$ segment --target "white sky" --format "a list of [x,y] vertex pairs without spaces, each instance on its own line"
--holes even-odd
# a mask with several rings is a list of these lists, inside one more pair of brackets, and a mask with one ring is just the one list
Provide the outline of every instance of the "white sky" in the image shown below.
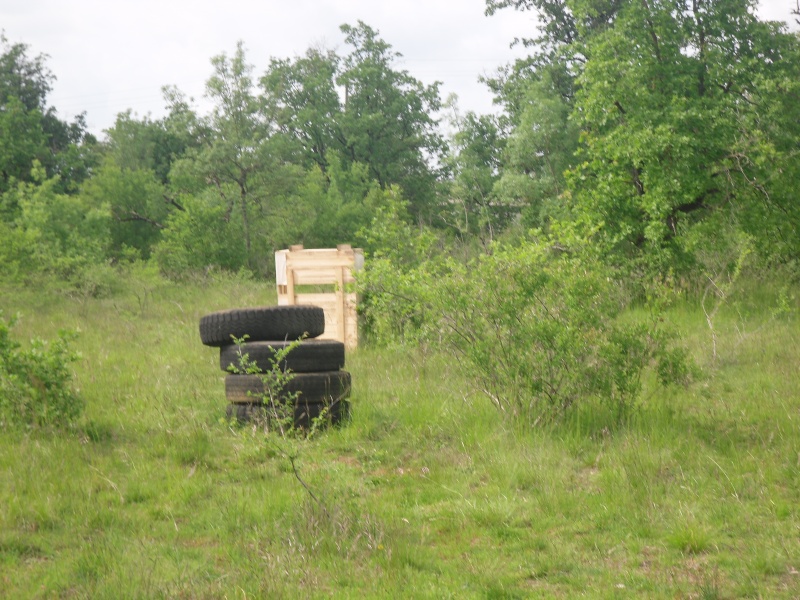
[[[477,78],[524,54],[524,48],[508,48],[515,36],[532,36],[536,21],[534,13],[505,9],[490,17],[484,17],[485,0],[0,0],[0,26],[11,43],[26,43],[31,56],[48,54],[47,66],[58,77],[48,101],[66,121],[85,110],[89,129],[97,134],[113,125],[116,114],[130,108],[139,117],[149,114],[157,119],[165,113],[161,87],[172,84],[195,99],[198,110],[205,113],[204,84],[212,73],[210,59],[219,53],[233,54],[238,40],[244,41],[248,62],[254,65],[254,80],[263,74],[271,57],[288,58],[303,54],[308,47],[317,45],[347,53],[339,25],[362,20],[378,31],[381,38],[404,56],[396,65],[427,84],[440,80],[443,101],[451,93],[457,93],[461,111],[492,112],[492,95]],[[769,19],[787,21],[795,0],[762,0],[760,15]]]

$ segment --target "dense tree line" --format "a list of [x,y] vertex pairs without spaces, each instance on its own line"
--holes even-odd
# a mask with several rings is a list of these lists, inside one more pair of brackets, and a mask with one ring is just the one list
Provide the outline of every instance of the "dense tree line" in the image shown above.
[[356,241],[384,203],[405,202],[408,218],[432,225],[440,198],[446,144],[438,129],[439,93],[437,85],[427,86],[393,65],[399,55],[365,23],[341,27],[349,52],[343,55],[315,48],[294,59],[272,59],[266,73],[256,77],[240,42],[233,54],[213,57],[205,93],[214,105],[209,115],[200,115],[178,88],[164,88],[167,116],[138,118],[129,111],[119,114],[102,143],[87,134],[83,117],[68,125],[45,103],[53,78],[43,56],[32,56],[27,45],[4,42],[0,66],[0,160],[3,242],[0,252],[6,275],[18,276],[45,270],[64,278],[81,278],[90,265],[153,258],[166,274],[177,277],[210,267],[269,271],[274,250],[296,242],[316,247]]
[[[742,253],[754,250],[773,261],[792,262],[800,255],[800,214],[796,183],[800,178],[800,43],[782,24],[759,21],[750,0],[487,0],[487,13],[510,9],[537,13],[539,37],[523,40],[531,54],[486,80],[503,110],[499,115],[460,114],[454,104],[443,105],[437,84],[427,86],[394,64],[399,55],[366,23],[341,26],[346,52],[312,48],[295,58],[273,58],[264,74],[254,74],[243,45],[213,58],[205,92],[214,105],[209,115],[199,114],[179,89],[165,88],[166,117],[156,119],[122,112],[101,142],[87,132],[83,115],[66,124],[46,102],[55,75],[25,44],[2,41],[0,64],[0,254],[5,274],[15,277],[39,270],[78,280],[89,266],[137,259],[154,260],[165,274],[176,277],[211,267],[268,271],[273,250],[294,243],[323,247],[347,241],[380,249],[375,220],[391,213],[419,234],[421,227],[442,241],[435,247],[486,253],[499,240],[521,240],[534,230],[566,248],[572,235],[587,241],[611,263],[655,273],[731,267]],[[446,140],[440,123],[450,113],[452,135]]]

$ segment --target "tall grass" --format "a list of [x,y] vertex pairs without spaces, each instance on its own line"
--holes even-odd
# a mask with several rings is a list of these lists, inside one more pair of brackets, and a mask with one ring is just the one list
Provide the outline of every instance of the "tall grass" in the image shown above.
[[15,332],[19,338],[52,337],[59,328],[79,329],[75,381],[86,401],[86,412],[75,430],[5,430],[0,432],[0,597],[389,597],[450,598],[596,597],[797,598],[800,591],[800,327],[796,313],[771,311],[778,295],[763,290],[717,312],[717,358],[711,358],[708,326],[696,300],[687,300],[670,313],[702,370],[690,388],[646,389],[644,404],[621,427],[599,407],[588,407],[549,429],[525,430],[513,426],[457,378],[447,358],[430,351],[363,348],[348,354],[346,367],[353,375],[352,422],[295,445],[298,471],[320,501],[314,501],[298,481],[283,452],[285,441],[224,423],[224,386],[216,351],[201,345],[196,325],[203,314],[218,309],[275,303],[273,287],[267,283],[222,277],[178,285],[134,278],[109,298],[68,298],[46,288],[0,290],[0,310],[23,313]]

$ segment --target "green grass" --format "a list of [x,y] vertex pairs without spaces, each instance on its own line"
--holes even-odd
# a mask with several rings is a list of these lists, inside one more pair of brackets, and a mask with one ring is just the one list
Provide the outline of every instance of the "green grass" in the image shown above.
[[[126,290],[105,299],[70,299],[47,289],[0,288],[0,310],[22,313],[16,338],[53,337],[59,328],[80,329],[75,380],[88,406],[74,431],[0,430],[0,597],[149,598],[153,597],[558,598],[797,598],[800,594],[800,326],[797,314],[771,315],[764,293],[717,314],[718,356],[712,361],[709,331],[697,301],[687,301],[670,313],[703,371],[688,389],[646,389],[642,408],[620,427],[599,409],[578,410],[567,423],[544,430],[527,431],[507,421],[460,379],[455,365],[436,353],[362,348],[347,355],[347,367],[353,377],[352,422],[307,441],[283,441],[224,423],[224,387],[216,351],[201,345],[197,325],[201,315],[218,309],[275,303],[273,285],[220,278],[181,285],[128,282]],[[296,451],[298,472],[320,500],[318,504],[304,490],[283,453]]]

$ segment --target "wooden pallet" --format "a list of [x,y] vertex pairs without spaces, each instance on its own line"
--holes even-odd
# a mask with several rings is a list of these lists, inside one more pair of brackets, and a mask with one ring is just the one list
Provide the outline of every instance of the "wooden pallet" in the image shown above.
[[354,249],[349,245],[340,245],[333,249],[304,249],[302,245],[297,245],[275,253],[277,291],[279,305],[315,305],[323,308],[325,315],[325,332],[319,339],[331,339],[343,342],[347,349],[357,348],[358,332],[356,307],[357,299],[353,286],[355,282],[353,273],[363,267],[363,250]]

